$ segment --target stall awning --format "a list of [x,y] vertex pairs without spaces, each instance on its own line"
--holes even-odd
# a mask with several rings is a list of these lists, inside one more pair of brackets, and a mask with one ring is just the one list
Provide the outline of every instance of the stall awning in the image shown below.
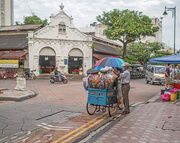
[[26,56],[25,56],[27,53],[27,51],[7,51],[9,52],[5,51],[0,51],[0,59],[20,59],[25,60],[26,58]]
[[149,62],[154,63],[165,63],[178,64],[180,63],[180,56],[176,55],[169,55],[171,56],[167,56],[155,58],[149,60]]

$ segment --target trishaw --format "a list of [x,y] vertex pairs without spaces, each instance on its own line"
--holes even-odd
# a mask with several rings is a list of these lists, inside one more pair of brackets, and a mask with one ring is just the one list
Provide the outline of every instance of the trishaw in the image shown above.
[[109,88],[99,89],[93,88],[89,83],[88,86],[88,97],[87,104],[86,108],[89,115],[93,115],[96,112],[100,111],[101,108],[101,106],[103,111],[106,111],[106,108],[108,108],[108,112],[110,117],[111,117],[117,113],[118,109],[121,109],[118,104],[117,96],[118,90],[118,81],[116,80],[113,85]]

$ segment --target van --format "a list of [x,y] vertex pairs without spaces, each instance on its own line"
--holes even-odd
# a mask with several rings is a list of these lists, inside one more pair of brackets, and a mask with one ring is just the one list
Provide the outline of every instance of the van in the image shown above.
[[166,68],[165,66],[157,65],[152,65],[148,66],[148,67],[146,71],[145,79],[146,83],[150,83],[149,82],[153,85],[155,83],[164,84],[165,82],[165,72]]

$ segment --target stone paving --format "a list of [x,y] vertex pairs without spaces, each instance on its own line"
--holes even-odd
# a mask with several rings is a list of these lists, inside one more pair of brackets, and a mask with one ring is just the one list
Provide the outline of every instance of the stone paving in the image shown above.
[[31,90],[27,90],[29,89],[21,91],[17,90],[5,89],[1,89],[0,97],[0,101],[20,101],[28,99],[36,96],[36,92],[35,92]]
[[164,102],[160,101],[162,102],[157,102],[145,104],[140,105],[136,108],[129,114],[125,115],[126,116],[101,136],[93,142],[96,143],[180,143],[180,106],[177,105],[170,101],[168,102]]

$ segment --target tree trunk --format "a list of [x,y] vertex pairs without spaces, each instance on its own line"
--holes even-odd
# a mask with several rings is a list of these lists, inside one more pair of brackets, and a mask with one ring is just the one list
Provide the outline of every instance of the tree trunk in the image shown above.
[[125,43],[123,43],[123,60],[125,58],[126,54],[126,50],[127,44]]

